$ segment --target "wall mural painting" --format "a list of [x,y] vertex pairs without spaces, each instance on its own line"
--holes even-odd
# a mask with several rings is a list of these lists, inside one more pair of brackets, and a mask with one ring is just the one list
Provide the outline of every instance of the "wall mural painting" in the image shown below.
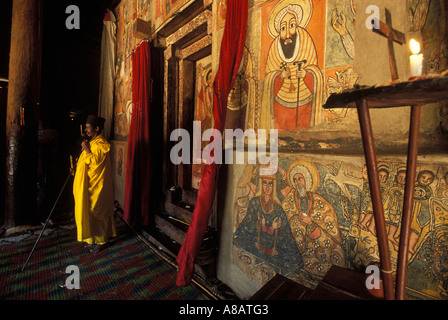
[[[327,4],[326,23],[327,27],[326,34],[326,50],[331,53],[325,55],[325,84],[324,103],[332,93],[339,93],[346,89],[353,88],[360,76],[354,72],[352,65],[355,58],[354,30],[356,15],[356,7],[353,0],[329,0]],[[329,123],[339,122],[347,116],[347,109],[329,109],[324,111],[324,122]]]
[[225,25],[227,8],[227,4],[226,0],[218,0],[217,19],[217,25],[219,29],[224,29]]
[[125,187],[126,168],[127,156],[127,141],[119,141],[115,140],[111,142],[112,157],[111,157],[113,177],[114,179],[114,193],[115,198],[120,204],[124,203]]
[[136,47],[141,39],[136,38],[134,35],[133,25],[137,18],[150,21],[152,30],[156,29],[167,19],[188,2],[185,0],[159,0],[155,1],[145,0],[128,0],[122,2],[118,5],[116,10],[117,20],[117,63],[116,61],[117,75],[115,93],[114,120],[114,138],[118,140],[123,140],[128,137],[132,111],[132,52]]
[[169,17],[170,16],[187,2],[187,0],[161,0],[164,2],[165,6],[165,17]]
[[114,138],[120,140],[127,138],[132,114],[132,59],[131,55],[134,48],[133,21],[135,20],[137,12],[136,1],[124,1],[116,8],[117,20],[117,59],[116,63],[117,73],[115,85],[114,127]]
[[261,10],[260,30],[262,42],[268,44],[260,49],[259,58],[259,80],[260,108],[255,110],[255,117],[254,129],[278,129],[280,137],[293,136],[295,132],[317,130],[347,117],[347,110],[324,110],[322,107],[329,95],[353,87],[357,82],[360,76],[353,71],[353,62],[355,58],[354,31],[356,12],[355,0],[335,0],[323,1],[301,0],[282,0],[278,1],[268,1],[253,7]]
[[354,37],[353,39],[356,14],[356,8],[353,0],[349,1],[345,0],[332,0],[328,1],[326,17],[328,29],[326,35],[326,45],[327,49],[331,50],[332,54],[326,54],[325,68],[332,68],[340,66],[346,66],[351,65],[355,57]]
[[262,91],[262,102],[259,128],[266,129],[276,128],[280,132],[300,130],[305,130],[318,125],[323,122],[323,113],[322,109],[324,84],[323,69],[324,40],[321,32],[317,32],[318,28],[317,24],[325,25],[324,15],[326,3],[321,1],[315,3],[310,0],[296,1],[285,0],[277,2],[273,8],[270,1],[262,10],[270,12],[262,15],[268,19],[261,22],[267,29],[261,33],[267,32],[269,36],[266,43],[270,43],[265,61],[264,85]]
[[235,129],[239,128],[243,130],[250,128],[255,129],[256,120],[255,116],[258,110],[258,105],[259,105],[257,92],[258,88],[258,83],[255,78],[254,73],[254,65],[252,55],[247,47],[245,47],[243,56],[237,76],[236,76],[234,85],[229,94],[227,107],[226,124],[226,128],[231,129]]
[[[213,129],[214,124],[213,115],[213,72],[211,55],[196,62],[196,84],[194,120],[201,122],[201,137],[204,132],[209,129]],[[192,187],[198,190],[201,179],[203,170],[206,163],[192,164]],[[202,140],[201,151],[210,143]]]
[[[234,261],[249,277],[263,285],[278,272],[305,285],[313,287],[326,273],[332,265],[361,270],[370,263],[380,261],[366,168],[352,164],[338,161],[315,160],[310,158],[297,159],[292,156],[280,160],[277,174],[269,176],[259,176],[259,165],[246,165],[239,179],[236,190],[235,199],[233,253]],[[440,164],[419,164],[417,173],[411,235],[408,284],[411,296],[448,299],[448,166]],[[393,160],[381,160],[379,164],[379,178],[381,183],[383,202],[393,266],[396,267],[406,171],[403,163]]]
[[[340,93],[347,89],[352,88],[357,82],[360,76],[354,72],[352,67],[339,67],[341,68],[326,69],[325,100],[334,93]],[[341,108],[339,109],[332,109],[324,110],[324,121],[328,123],[333,123],[341,121],[341,119],[345,118],[347,115],[348,108]]]

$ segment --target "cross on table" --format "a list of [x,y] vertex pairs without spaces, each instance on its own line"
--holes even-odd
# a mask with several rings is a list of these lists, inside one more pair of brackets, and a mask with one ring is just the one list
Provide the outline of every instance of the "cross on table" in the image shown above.
[[392,80],[394,81],[399,79],[397,67],[395,58],[394,47],[393,43],[395,42],[401,45],[406,42],[405,35],[401,32],[393,29],[392,24],[392,20],[390,11],[386,8],[386,23],[380,21],[379,25],[379,29],[373,28],[372,30],[377,33],[387,38],[388,40],[389,61]]

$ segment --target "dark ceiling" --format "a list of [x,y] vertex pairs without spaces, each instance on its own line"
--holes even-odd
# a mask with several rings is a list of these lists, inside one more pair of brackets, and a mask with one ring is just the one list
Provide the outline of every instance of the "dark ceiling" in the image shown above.
[[[42,115],[45,125],[57,129],[58,124],[66,117],[69,111],[74,109],[83,111],[87,113],[96,113],[98,102],[99,73],[101,46],[102,22],[106,9],[120,1],[108,0],[42,0],[43,19],[42,26],[43,30],[42,41],[42,70],[40,104]],[[9,50],[9,45],[11,29],[12,0],[0,0],[0,78],[8,78]],[[77,5],[80,11],[80,29],[68,30],[65,25],[66,19],[71,15],[66,13],[66,8],[70,5]]]
[[[80,136],[79,125],[69,119],[69,111],[74,110],[79,110],[85,113],[97,113],[98,106],[101,42],[103,20],[106,9],[118,4],[120,0],[42,0],[42,67],[39,112],[45,129],[53,129],[57,131],[59,137],[56,149],[57,156],[47,164],[45,174],[41,178],[54,171],[51,175],[54,180],[47,178],[50,185],[56,186],[51,192],[56,193],[68,171],[69,161],[69,155],[80,155]],[[12,8],[13,0],[0,0],[0,78],[8,78]],[[0,89],[0,168],[6,168],[5,155],[6,95],[4,89]],[[80,30],[68,30],[65,25],[66,19],[71,15],[65,13],[68,5],[77,5],[80,11]],[[0,224],[3,217],[1,208],[4,208],[4,185],[0,185]],[[66,191],[66,201],[73,201],[69,187]],[[0,169],[0,182],[5,180],[5,169]],[[0,87],[5,87],[5,82],[0,81]],[[51,157],[53,150],[47,150]]]
[[[47,125],[54,127],[61,119],[66,117],[68,110],[80,110],[86,113],[96,113],[98,106],[98,98],[102,28],[104,15],[112,0],[43,0],[43,38],[42,61],[42,81],[41,106],[43,113],[42,117],[47,121]],[[77,5],[80,11],[80,30],[70,30],[64,25],[69,14],[64,13],[68,5]]]
[[0,78],[8,78],[9,49],[10,45],[11,18],[12,4],[12,0],[4,0],[0,2]]

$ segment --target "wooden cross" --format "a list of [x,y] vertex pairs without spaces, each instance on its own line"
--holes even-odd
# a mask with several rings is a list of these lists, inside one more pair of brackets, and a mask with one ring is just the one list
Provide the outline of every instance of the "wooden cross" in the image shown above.
[[372,30],[377,33],[387,38],[388,40],[389,62],[392,81],[399,80],[394,50],[394,42],[395,42],[401,45],[406,42],[405,36],[403,33],[393,29],[392,24],[392,20],[390,11],[386,8],[386,23],[380,21],[379,25],[379,29],[373,28]]

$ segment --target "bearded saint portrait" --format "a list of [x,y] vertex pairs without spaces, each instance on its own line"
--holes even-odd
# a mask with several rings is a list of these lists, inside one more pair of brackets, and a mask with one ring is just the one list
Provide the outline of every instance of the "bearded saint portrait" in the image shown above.
[[287,1],[281,1],[274,8],[270,14],[268,21],[268,32],[274,39],[269,49],[266,67],[266,76],[264,82],[262,107],[260,117],[260,127],[267,130],[274,129],[291,131],[308,129],[321,123],[323,118],[322,114],[323,94],[323,77],[322,72],[318,66],[318,59],[315,45],[311,36],[306,29],[311,17],[313,8],[311,0],[304,0],[291,3]]
[[295,161],[289,167],[285,177],[288,181],[289,187],[284,191],[289,190],[286,195],[281,204],[286,214],[293,234],[304,261],[304,270],[312,274],[323,277],[333,265],[345,267],[345,254],[344,250],[336,212],[332,204],[319,194],[316,191],[319,185],[319,173],[314,164],[306,161]]

